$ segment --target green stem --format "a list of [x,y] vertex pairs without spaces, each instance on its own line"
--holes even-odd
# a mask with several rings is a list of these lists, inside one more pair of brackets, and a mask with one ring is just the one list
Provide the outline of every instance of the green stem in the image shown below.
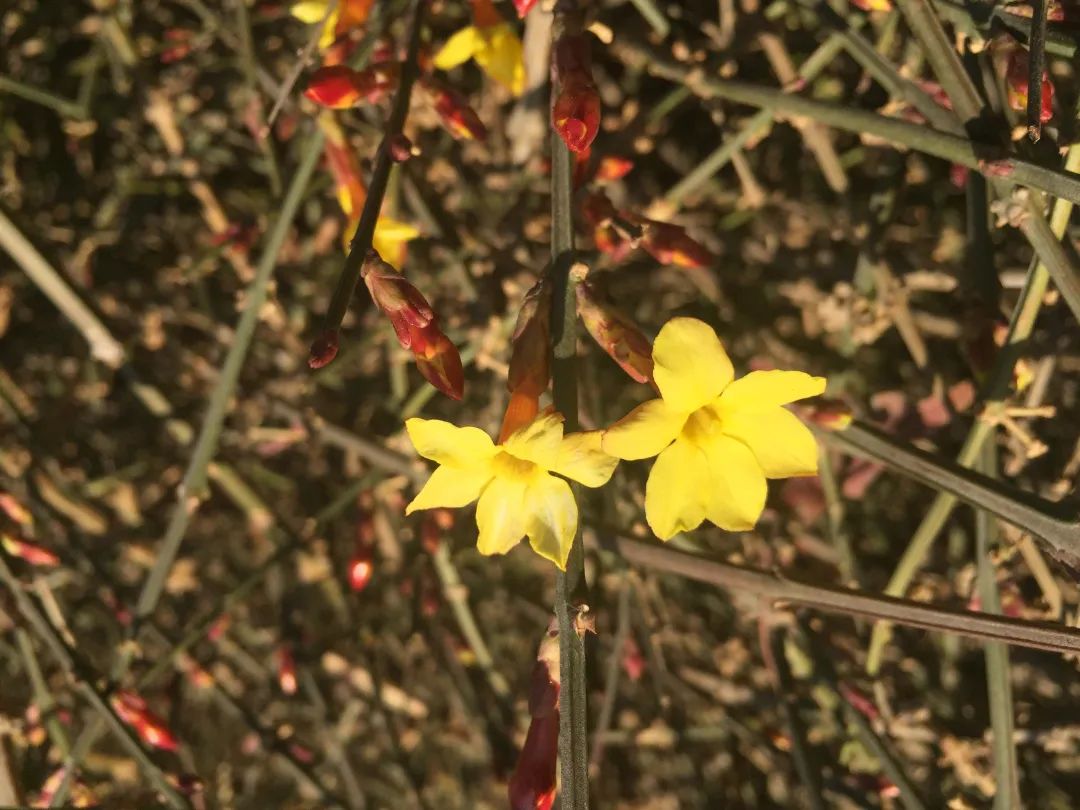
[[844,430],[819,433],[824,440],[841,449],[874,459],[927,485],[949,493],[964,502],[985,510],[1045,540],[1063,557],[1080,561],[1080,522],[1064,518],[1061,506],[1009,486],[995,479],[934,455],[908,443],[896,439],[867,424],[856,421]]
[[929,630],[951,633],[975,639],[1005,642],[1009,644],[1064,653],[1080,652],[1080,630],[1066,625],[1029,621],[965,610],[959,610],[834,586],[814,584],[782,572],[770,572],[721,562],[656,544],[617,535],[615,541],[619,552],[631,563],[770,601],[801,605],[825,611],[892,622]]
[[[557,618],[560,650],[560,721],[558,749],[561,773],[561,807],[565,810],[587,810],[589,804],[587,715],[585,674],[586,660],[583,638],[577,631],[575,619],[586,602],[587,585],[584,570],[584,550],[579,526],[571,547],[565,570],[556,573],[555,613]],[[551,129],[552,169],[551,193],[552,197],[551,273],[553,292],[551,316],[552,366],[552,385],[554,408],[564,416],[564,431],[571,432],[578,428],[577,342],[576,329],[576,283],[570,271],[574,261],[574,245],[572,184],[573,158],[560,136]],[[557,13],[552,38],[560,35],[564,22]]]
[[411,27],[407,54],[401,70],[399,85],[380,145],[377,150],[365,200],[346,258],[330,302],[325,320],[325,330],[336,330],[340,327],[356,289],[364,259],[372,247],[372,241],[394,164],[390,147],[391,140],[401,133],[409,108],[412,88],[419,71],[418,64],[423,13],[428,4],[423,0],[412,0]]
[[218,439],[259,319],[259,314],[266,299],[277,257],[322,153],[323,135],[319,130],[304,140],[302,160],[292,180],[245,297],[245,306],[236,329],[235,335],[213,390],[184,476],[178,490],[178,500],[172,511],[166,533],[159,547],[153,567],[144,584],[136,605],[133,633],[139,623],[153,613],[161,596],[164,584],[181,545],[199,497],[205,487],[207,467],[216,452]]

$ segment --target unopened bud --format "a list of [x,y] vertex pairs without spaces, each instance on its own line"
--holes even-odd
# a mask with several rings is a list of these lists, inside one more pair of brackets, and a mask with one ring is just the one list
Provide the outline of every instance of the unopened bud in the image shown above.
[[620,179],[628,174],[634,167],[634,162],[630,159],[617,156],[607,156],[602,158],[597,168],[595,176],[598,181],[608,182]]
[[57,555],[41,546],[22,539],[7,533],[0,533],[0,543],[8,554],[23,560],[31,565],[46,567],[56,567],[60,561]]
[[162,719],[150,711],[142,697],[135,693],[127,690],[120,690],[112,696],[111,702],[116,713],[125,724],[129,725],[146,744],[163,750],[174,751],[179,747],[179,743]]
[[332,329],[326,331],[317,337],[310,346],[308,362],[309,367],[313,369],[319,369],[329,364],[336,356],[339,350],[339,333],[337,329]]
[[513,4],[520,19],[524,19],[528,13],[536,3],[538,0],[513,0]]
[[398,163],[403,163],[418,153],[418,149],[416,148],[408,137],[401,133],[398,133],[389,140],[389,151],[392,159]]
[[[1008,102],[1011,108],[1017,111],[1025,111],[1028,103],[1030,64],[1028,53],[1025,49],[1018,47],[1009,54],[1006,72],[1006,82]],[[1041,77],[1042,89],[1039,123],[1047,123],[1053,117],[1053,97],[1054,89],[1045,69]]]
[[853,423],[853,416],[850,406],[841,400],[818,397],[805,411],[805,418],[812,424],[829,431],[840,431],[845,429]]
[[377,307],[389,317],[402,348],[411,349],[416,341],[418,331],[429,325],[434,318],[434,313],[424,296],[396,270],[382,259],[375,250],[368,253],[361,270],[361,275]]
[[386,96],[397,84],[399,69],[396,62],[375,63],[362,71],[356,71],[342,64],[324,66],[314,72],[304,92],[305,97],[318,104],[333,109],[345,109],[355,106],[361,102],[376,103]]
[[546,391],[550,381],[551,370],[550,317],[551,312],[552,288],[546,277],[542,278],[527,292],[520,308],[512,338],[512,347],[507,379],[507,388],[511,395],[500,433],[500,441],[534,419],[538,411],[540,395]]
[[486,128],[464,97],[455,90],[429,77],[424,80],[422,84],[431,97],[434,108],[443,126],[457,139],[485,141],[487,137]]
[[355,592],[361,592],[367,587],[373,576],[373,561],[368,557],[355,557],[349,562],[348,571],[348,579],[350,588]]
[[25,507],[11,494],[4,492],[0,492],[0,510],[5,514],[14,522],[25,527],[32,525],[33,521],[32,515],[29,510]]
[[585,280],[577,283],[576,290],[578,312],[587,330],[600,347],[634,380],[641,383],[651,383],[653,371],[652,349],[650,341],[630,318],[600,297],[591,283]]
[[643,220],[643,237],[640,245],[661,264],[690,268],[698,268],[707,266],[713,262],[714,258],[710,251],[688,235],[681,226],[649,220]]
[[552,125],[572,152],[581,152],[589,148],[596,136],[600,122],[601,104],[598,91],[592,77],[590,47],[586,35],[579,33],[566,33],[555,42],[552,66],[554,91],[554,100],[552,106]]
[[294,657],[290,645],[286,643],[279,646],[276,651],[275,655],[277,663],[277,674],[279,686],[282,692],[287,695],[294,695],[298,688],[298,682]]

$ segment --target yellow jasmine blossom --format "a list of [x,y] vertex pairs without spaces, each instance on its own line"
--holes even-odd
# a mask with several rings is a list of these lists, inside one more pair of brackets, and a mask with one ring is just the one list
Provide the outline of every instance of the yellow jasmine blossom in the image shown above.
[[653,345],[654,379],[662,397],[643,403],[603,433],[602,450],[625,461],[659,455],[648,477],[645,500],[647,521],[656,535],[665,541],[678,533],[696,528],[706,519],[727,531],[752,529],[763,510],[767,491],[766,479],[817,474],[818,450],[812,432],[782,405],[823,393],[827,380],[797,371],[755,371],[735,381],[733,366],[714,330],[697,319],[681,317],[666,322]]
[[515,97],[523,93],[525,82],[522,43],[509,23],[500,16],[489,0],[473,0],[474,24],[454,33],[435,56],[432,63],[441,70],[449,70],[472,58],[482,70],[494,80],[507,87]]
[[293,17],[306,24],[313,25],[325,21],[318,45],[321,51],[329,48],[343,31],[366,21],[372,5],[372,0],[338,0],[330,11],[331,0],[300,0],[290,6],[290,13]]
[[420,236],[420,232],[415,226],[381,215],[377,220],[372,241],[372,246],[385,261],[397,268],[401,267],[404,262],[407,243]]
[[418,454],[440,464],[406,509],[406,515],[420,509],[462,507],[477,499],[478,550],[485,555],[506,553],[526,536],[537,553],[564,569],[578,523],[578,508],[568,482],[551,472],[593,488],[608,482],[618,461],[602,452],[600,430],[563,435],[563,416],[555,413],[541,415],[509,436],[505,441],[496,445],[486,433],[476,427],[457,427],[445,421],[413,418],[406,421],[406,430]]

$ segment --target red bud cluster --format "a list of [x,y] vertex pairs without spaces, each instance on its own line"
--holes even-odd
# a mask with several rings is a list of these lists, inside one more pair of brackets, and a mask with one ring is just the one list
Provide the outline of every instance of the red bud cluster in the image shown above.
[[458,350],[439,328],[437,316],[421,293],[390,265],[383,261],[377,252],[373,250],[368,253],[361,271],[361,275],[377,307],[388,316],[401,346],[411,351],[420,372],[432,385],[454,400],[461,399],[464,385],[464,375]]
[[149,710],[144,699],[136,693],[126,690],[120,690],[112,696],[111,702],[116,713],[125,724],[129,725],[146,744],[163,750],[174,751],[179,747],[179,743],[162,719]]
[[634,380],[641,383],[651,383],[653,371],[652,348],[650,341],[631,319],[599,296],[593,284],[586,280],[580,280],[576,286],[577,310],[587,330],[602,349]]
[[[682,226],[649,219],[628,211],[618,211],[603,193],[597,192],[586,197],[582,204],[582,216],[594,229],[594,242],[598,250],[609,255],[616,261],[622,261],[638,244],[662,264],[688,268],[706,267],[715,260],[710,251],[687,234]],[[631,230],[640,231],[639,235],[632,234]]]
[[359,72],[345,65],[338,64],[321,67],[312,75],[304,92],[305,97],[318,104],[333,109],[346,109],[362,103],[377,103],[387,96],[397,85],[399,70],[397,62],[380,62],[372,65]]
[[553,87],[552,124],[570,150],[579,153],[589,149],[599,130],[601,108],[600,97],[592,76],[590,48],[586,33],[567,33],[559,37],[553,45],[552,78]]
[[559,723],[559,692],[560,688],[558,634],[554,620],[540,646],[530,685],[529,706],[531,719],[527,735],[508,787],[511,810],[551,810],[556,794],[556,770]]

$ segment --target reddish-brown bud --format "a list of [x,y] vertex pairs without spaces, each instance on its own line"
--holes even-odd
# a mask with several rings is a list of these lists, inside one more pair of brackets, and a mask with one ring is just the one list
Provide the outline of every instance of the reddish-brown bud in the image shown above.
[[620,179],[626,176],[634,167],[634,162],[627,158],[616,156],[607,156],[602,158],[597,168],[595,176],[598,181],[608,182]]
[[278,683],[282,692],[287,695],[294,695],[298,688],[298,682],[294,657],[289,643],[282,643],[275,652]]
[[460,140],[474,139],[483,142],[487,137],[487,129],[463,96],[455,90],[429,77],[422,83],[432,99],[434,108],[443,126],[456,138]]
[[33,523],[33,518],[29,510],[25,507],[11,494],[4,492],[0,492],[0,510],[5,514],[14,522],[24,527],[29,526]]
[[174,751],[179,747],[178,741],[162,719],[150,711],[142,697],[135,693],[127,690],[120,690],[112,696],[111,702],[116,713],[125,724],[129,725],[146,744],[163,750]]
[[507,387],[511,396],[500,433],[500,441],[534,418],[538,410],[540,395],[548,389],[551,373],[550,322],[552,287],[548,280],[543,276],[526,294],[519,311],[512,339],[512,347],[507,379]]
[[361,592],[367,587],[373,576],[373,561],[369,558],[354,557],[349,563],[348,570],[348,579],[350,588],[355,592]]
[[558,700],[559,696],[559,660],[557,632],[552,626],[542,641],[530,683],[529,706],[531,720],[526,738],[508,786],[511,810],[550,810],[556,794],[556,772],[559,720]]
[[707,266],[713,262],[714,258],[710,251],[689,236],[683,228],[674,224],[642,219],[643,236],[641,242],[642,247],[659,262],[666,265],[673,265],[686,268],[697,268]]
[[554,90],[552,108],[552,125],[572,152],[581,152],[589,148],[596,136],[599,129],[601,110],[600,96],[592,77],[590,47],[586,34],[566,33],[555,42],[552,66],[552,78]]
[[[1028,103],[1028,91],[1030,67],[1028,52],[1022,48],[1018,47],[1009,53],[1006,74],[1006,82],[1008,101],[1011,108],[1017,111],[1025,111]],[[1039,118],[1041,123],[1046,123],[1053,117],[1052,105],[1054,88],[1045,70],[1041,78],[1042,86],[1041,104]]]
[[459,400],[463,397],[464,381],[464,372],[459,353],[456,347],[439,328],[436,321],[432,321],[428,326],[418,332],[412,349],[417,368],[429,383],[453,400]]
[[309,367],[313,369],[319,369],[329,364],[336,356],[339,350],[339,333],[337,329],[332,329],[324,332],[315,339],[310,346],[308,362]]
[[398,133],[391,137],[388,146],[391,157],[396,163],[402,163],[408,160],[419,152],[409,138],[402,133]]
[[32,565],[47,567],[53,567],[58,565],[60,561],[57,555],[41,546],[7,533],[0,533],[0,543],[8,554],[21,559]]
[[577,309],[587,330],[600,347],[634,380],[641,383],[651,383],[653,370],[652,349],[650,341],[630,318],[600,297],[592,284],[585,279],[576,285]]
[[361,270],[361,275],[377,307],[389,317],[402,348],[412,349],[418,338],[418,333],[432,322],[435,317],[434,313],[424,296],[394,268],[382,260],[378,253],[373,250],[367,255]]
[[803,411],[805,419],[812,424],[827,430],[834,431],[843,430],[850,426],[853,420],[852,410],[848,404],[840,400],[825,398],[819,398]]
[[362,71],[356,71],[346,65],[338,64],[321,67],[312,75],[304,94],[306,98],[320,105],[333,109],[345,109],[356,105],[361,102],[376,103],[385,97],[397,84],[399,68],[396,62],[375,63]]

